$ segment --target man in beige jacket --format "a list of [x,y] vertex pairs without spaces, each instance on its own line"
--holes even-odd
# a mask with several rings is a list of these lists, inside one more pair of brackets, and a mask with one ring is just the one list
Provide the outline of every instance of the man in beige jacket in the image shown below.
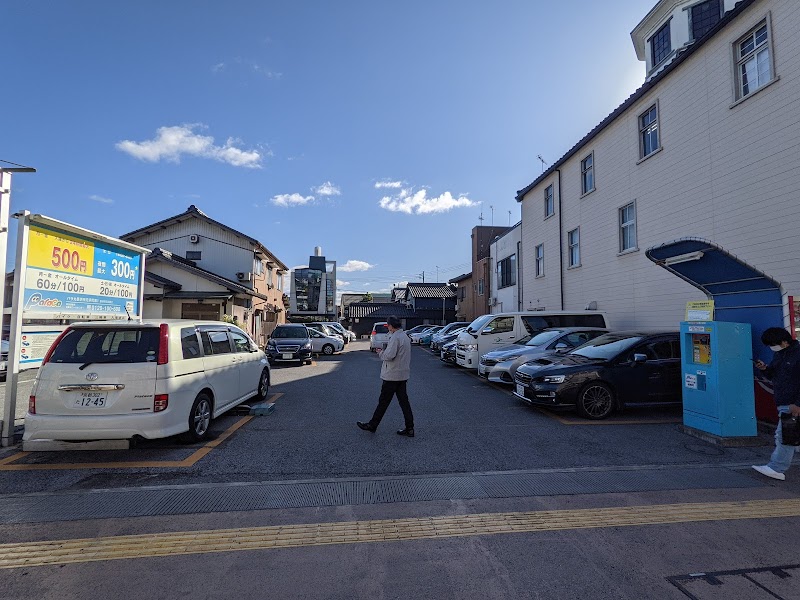
[[390,333],[389,341],[385,349],[377,349],[382,362],[381,375],[382,385],[378,403],[371,420],[365,423],[358,421],[357,426],[365,431],[375,432],[387,409],[394,395],[396,394],[405,419],[405,428],[397,431],[399,435],[414,437],[414,428],[413,415],[407,393],[407,381],[410,376],[410,354],[411,350],[410,339],[403,330],[400,320],[396,316],[392,316],[387,319],[387,327]]

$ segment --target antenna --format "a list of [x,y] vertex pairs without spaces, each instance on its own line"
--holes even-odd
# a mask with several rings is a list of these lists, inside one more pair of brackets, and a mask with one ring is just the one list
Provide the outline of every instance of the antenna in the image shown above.
[[484,218],[481,211],[479,218],[480,223],[481,221],[481,227],[484,220]]
[[127,304],[125,306],[126,313],[128,317],[128,321],[131,321],[132,319],[130,312],[129,312]]
[[545,160],[543,159],[541,155],[537,155],[537,157],[540,161],[542,165],[542,172],[544,172],[546,164],[547,164]]
[[493,227],[493,205],[490,205],[491,215],[491,224]]
[[509,221],[509,227],[511,226],[511,222],[512,212],[511,210],[508,211]]

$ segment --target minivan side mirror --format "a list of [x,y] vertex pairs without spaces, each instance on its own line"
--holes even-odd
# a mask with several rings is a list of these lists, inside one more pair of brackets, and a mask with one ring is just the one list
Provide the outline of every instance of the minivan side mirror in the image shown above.
[[482,332],[483,335],[487,335],[491,334],[494,330],[494,328],[492,327],[487,327],[483,329]]
[[633,364],[645,363],[647,361],[647,357],[645,354],[635,353],[633,356]]

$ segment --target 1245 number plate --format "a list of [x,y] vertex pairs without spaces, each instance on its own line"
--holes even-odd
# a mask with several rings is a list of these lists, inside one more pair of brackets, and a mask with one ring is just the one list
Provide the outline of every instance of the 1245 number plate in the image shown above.
[[83,392],[80,397],[76,398],[74,405],[75,407],[98,408],[104,407],[106,402],[107,394],[100,392]]

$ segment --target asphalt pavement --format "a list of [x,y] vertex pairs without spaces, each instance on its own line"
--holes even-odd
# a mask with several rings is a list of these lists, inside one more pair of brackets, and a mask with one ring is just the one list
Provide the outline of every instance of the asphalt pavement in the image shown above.
[[790,532],[800,530],[800,470],[796,466],[782,483],[760,477],[748,465],[765,462],[771,450],[769,437],[753,448],[721,448],[683,433],[677,409],[633,409],[605,423],[586,422],[569,413],[552,413],[525,406],[503,388],[490,385],[462,369],[446,366],[424,349],[414,347],[409,392],[415,415],[417,437],[410,439],[394,434],[403,419],[395,402],[375,435],[356,428],[355,420],[368,420],[378,398],[380,360],[358,341],[340,355],[319,358],[313,366],[274,368],[271,392],[276,411],[260,418],[229,414],[215,421],[211,442],[186,446],[175,439],[143,443],[128,451],[21,453],[19,448],[0,450],[0,543],[0,585],[8,598],[150,597],[157,598],[408,598],[800,598],[800,540]]

